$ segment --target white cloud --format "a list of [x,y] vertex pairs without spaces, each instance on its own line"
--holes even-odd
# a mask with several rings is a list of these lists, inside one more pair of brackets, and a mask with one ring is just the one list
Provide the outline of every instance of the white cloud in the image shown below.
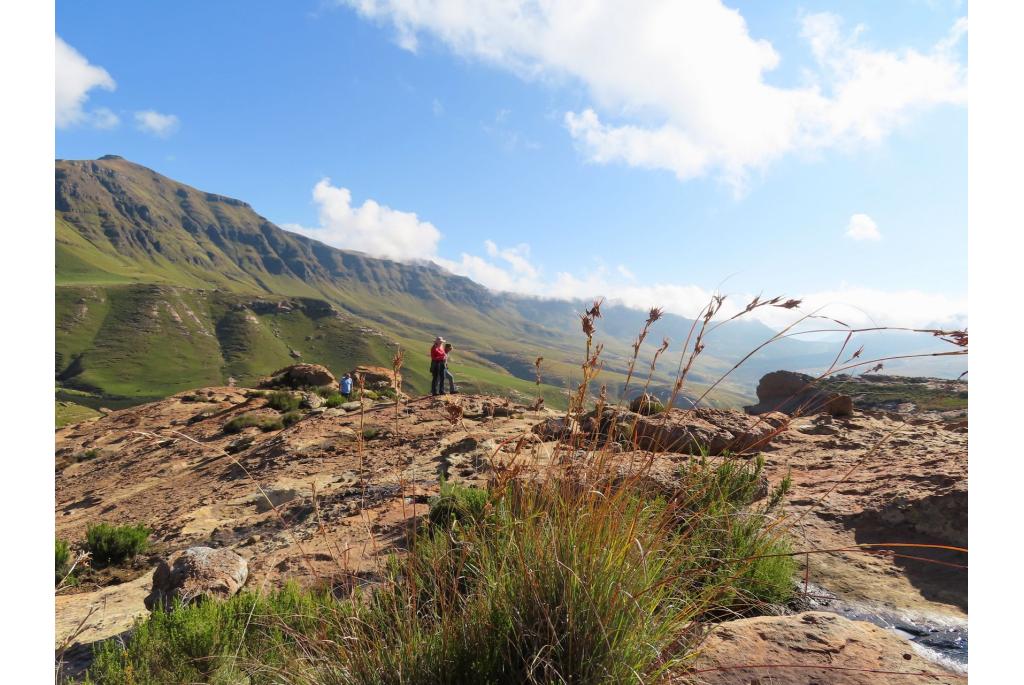
[[430,223],[420,220],[415,213],[395,210],[367,198],[361,206],[353,206],[351,192],[346,188],[332,186],[329,178],[324,178],[314,187],[313,198],[319,209],[320,227],[308,228],[293,224],[282,225],[288,230],[308,236],[336,247],[361,251],[374,255],[400,260],[429,259],[434,256],[442,233]]
[[55,118],[57,128],[65,128],[75,125],[91,125],[101,128],[111,128],[118,124],[118,116],[108,109],[102,108],[89,112],[84,109],[90,91],[96,88],[112,91],[116,88],[116,84],[108,72],[103,68],[92,64],[72,47],[56,35],[55,42]]
[[438,98],[434,98],[432,102],[432,111],[435,116],[439,116],[443,115],[445,110],[444,106]]
[[851,216],[846,231],[845,235],[850,238],[857,241],[865,241],[863,240],[878,241],[882,239],[876,223],[870,216],[862,213],[858,213]]
[[751,36],[744,17],[718,0],[670,0],[587,2],[534,2],[507,0],[336,0],[352,7],[362,16],[394,25],[402,48],[417,51],[420,33],[433,36],[457,53],[497,65],[528,79],[569,80],[584,84],[592,105],[563,114],[566,127],[588,158],[597,163],[622,162],[634,166],[669,170],[682,180],[712,174],[741,189],[748,173],[787,154],[880,140],[916,112],[940,104],[965,104],[967,95],[966,68],[954,51],[967,28],[963,19],[929,51],[879,49],[861,43],[862,27],[844,35],[838,16],[812,13],[802,19],[802,37],[811,46],[814,62],[806,67],[807,82],[784,88],[765,80],[782,59],[771,42]]
[[167,137],[176,131],[180,125],[180,119],[175,115],[162,113],[152,110],[141,111],[135,112],[134,117],[138,128],[145,132],[151,133],[159,137]]
[[[658,305],[675,314],[694,318],[709,301],[714,292],[695,284],[670,283],[638,284],[632,271],[622,263],[610,269],[601,261],[584,273],[557,272],[551,276],[532,261],[530,245],[502,246],[490,239],[483,242],[483,255],[463,252],[456,261],[439,256],[437,250],[442,233],[431,223],[420,220],[415,213],[391,209],[369,199],[360,206],[353,206],[349,189],[333,186],[327,177],[314,186],[313,197],[319,208],[320,227],[308,228],[293,224],[282,224],[284,228],[335,246],[399,260],[429,260],[456,274],[465,276],[493,290],[546,298],[581,299],[604,297],[610,302],[642,310]],[[961,327],[967,324],[967,299],[914,290],[888,291],[844,284],[837,288],[813,293],[765,293],[800,299],[804,302],[798,311],[769,307],[756,309],[752,317],[778,330],[804,314],[817,312],[840,320],[852,326]],[[740,312],[753,297],[753,293],[729,293],[720,318]],[[830,327],[829,322],[821,322],[820,327]]]

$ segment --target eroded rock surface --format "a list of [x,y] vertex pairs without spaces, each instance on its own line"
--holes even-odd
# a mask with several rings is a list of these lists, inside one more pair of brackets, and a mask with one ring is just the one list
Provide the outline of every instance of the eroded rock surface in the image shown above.
[[852,621],[832,613],[807,612],[796,615],[759,617],[728,622],[717,627],[707,639],[694,666],[695,676],[708,685],[826,685],[904,685],[910,681],[951,685],[965,682],[961,675],[952,673],[922,657],[910,642],[892,632],[863,621]]

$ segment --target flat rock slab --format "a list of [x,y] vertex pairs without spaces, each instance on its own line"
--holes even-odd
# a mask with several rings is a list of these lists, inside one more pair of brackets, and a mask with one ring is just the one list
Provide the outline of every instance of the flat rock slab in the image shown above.
[[965,675],[952,673],[920,656],[910,642],[894,633],[863,621],[852,621],[836,614],[821,612],[807,612],[796,615],[760,617],[729,622],[719,625],[706,640],[689,676],[709,685],[905,685],[912,682],[952,685],[966,682]]

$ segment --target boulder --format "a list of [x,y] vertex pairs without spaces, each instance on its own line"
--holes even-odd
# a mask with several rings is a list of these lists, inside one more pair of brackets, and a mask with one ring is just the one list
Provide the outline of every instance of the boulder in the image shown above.
[[310,392],[303,392],[300,407],[313,410],[320,408],[323,405],[324,401],[318,394]]
[[753,683],[780,685],[806,685],[810,683],[827,683],[831,685],[905,685],[911,681],[951,685],[965,682],[964,676],[954,674],[920,656],[909,641],[892,632],[863,621],[853,621],[836,614],[821,612],[806,612],[797,615],[757,617],[726,622],[716,627],[702,645],[690,673],[706,685],[749,685]]
[[339,405],[339,408],[345,410],[346,412],[359,411],[363,404],[359,401],[349,401],[351,402],[346,402]]
[[636,421],[634,438],[638,447],[644,450],[699,454],[706,450],[709,455],[719,455],[725,452],[735,453],[760,450],[767,446],[771,439],[785,428],[789,417],[775,412],[754,417],[738,411],[704,408],[674,409],[655,415],[640,417]]
[[576,431],[576,425],[574,421],[563,416],[558,417],[551,417],[533,426],[532,432],[543,440],[560,440],[569,438]]
[[152,611],[160,605],[169,610],[177,599],[184,604],[211,599],[225,599],[237,593],[244,584],[248,575],[248,565],[245,559],[231,550],[198,546],[179,551],[160,563],[153,573],[151,593],[144,600],[146,608]]
[[288,387],[294,389],[308,387],[333,386],[337,384],[335,377],[326,367],[318,364],[295,364],[274,372],[271,377],[261,382],[261,387]]
[[815,378],[809,375],[781,370],[766,374],[760,380],[756,391],[758,399],[758,404],[745,407],[748,414],[762,414],[766,412],[778,411],[791,415],[810,415],[824,412],[834,416],[850,416],[853,412],[853,402],[851,397],[843,394],[819,389],[814,386]]
[[631,411],[645,416],[655,414],[664,411],[664,405],[656,396],[645,393],[631,400],[629,407]]
[[[363,384],[366,389],[377,390],[390,388],[394,388],[394,371],[389,368],[374,366],[360,365],[350,371],[354,378],[357,373],[363,378]],[[402,378],[400,372],[397,377],[400,383]]]

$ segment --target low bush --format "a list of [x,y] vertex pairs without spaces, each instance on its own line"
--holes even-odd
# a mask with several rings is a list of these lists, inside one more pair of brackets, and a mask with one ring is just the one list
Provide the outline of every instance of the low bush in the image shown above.
[[373,427],[367,427],[363,429],[362,434],[364,440],[372,440],[376,438],[380,435],[380,429]]
[[258,427],[261,431],[266,432],[277,430],[281,430],[284,426],[283,417],[263,417],[253,414],[247,413],[234,418],[225,424],[222,429],[225,433],[232,434],[236,434],[249,427]]
[[323,386],[319,386],[313,389],[316,394],[325,399],[328,399],[331,395],[337,394],[338,390],[336,386],[327,385]]
[[283,427],[288,427],[296,423],[301,420],[302,416],[301,412],[297,411],[290,411],[280,416],[280,421]]
[[114,526],[104,523],[87,527],[86,540],[87,548],[94,563],[102,565],[118,564],[134,557],[148,548],[148,537],[152,531],[143,525],[132,525]]
[[[487,683],[499,684],[656,682],[689,660],[695,647],[692,623],[717,609],[734,607],[737,601],[773,601],[781,581],[790,582],[790,568],[778,563],[756,565],[756,557],[779,552],[776,539],[766,531],[764,506],[741,517],[740,506],[726,496],[705,497],[702,490],[723,493],[747,482],[749,474],[719,473],[718,466],[697,462],[678,498],[651,500],[626,486],[569,480],[511,484],[491,493],[446,483],[429,516],[436,524],[420,530],[405,557],[392,557],[374,591],[339,600],[329,593],[301,591],[291,587],[263,597],[243,593],[225,602],[186,606],[167,614],[157,611],[125,640],[101,643],[85,683],[247,682],[256,685],[283,682],[359,685]],[[726,517],[715,520],[689,507],[699,501]]]
[[283,413],[297,410],[300,406],[301,398],[297,395],[287,392],[273,392],[268,395],[267,400],[267,406]]
[[482,489],[455,484],[442,479],[440,485],[440,494],[431,500],[428,518],[431,524],[437,526],[449,527],[455,522],[463,525],[483,521],[489,500],[488,492]]
[[339,393],[335,392],[330,394],[325,397],[325,403],[326,407],[330,408],[334,408],[338,407],[348,401]]
[[55,543],[55,584],[59,583],[69,574],[71,557],[70,548],[67,542],[56,538]]

